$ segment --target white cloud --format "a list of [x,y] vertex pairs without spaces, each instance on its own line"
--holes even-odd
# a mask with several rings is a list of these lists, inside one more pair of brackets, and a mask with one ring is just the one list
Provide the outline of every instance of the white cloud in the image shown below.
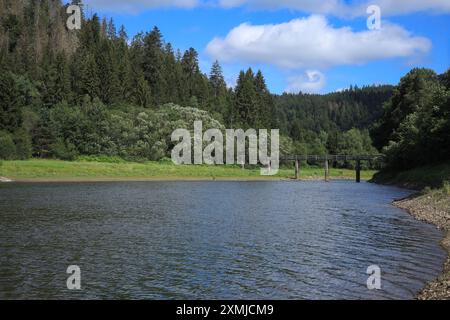
[[431,48],[431,41],[426,38],[413,36],[402,27],[384,22],[381,30],[373,31],[368,30],[357,32],[352,31],[350,27],[335,28],[328,23],[325,17],[316,14],[306,18],[293,20],[286,23],[262,25],[253,25],[245,23],[231,30],[225,38],[215,38],[207,45],[206,52],[209,56],[223,62],[232,62],[237,61],[251,63],[267,63],[288,69],[312,68],[321,69],[341,65],[360,65],[372,61],[391,58],[409,58],[428,53]]
[[320,71],[314,70],[307,70],[304,74],[288,78],[288,85],[285,91],[289,93],[300,93],[298,92],[307,93],[318,93],[322,90],[326,83],[325,76]]
[[370,5],[378,5],[381,9],[381,14],[389,16],[407,14],[426,11],[438,14],[446,13],[450,13],[450,0],[369,0],[363,5],[357,6],[353,9],[356,14],[365,15],[365,9]]
[[366,10],[369,5],[376,5],[380,6],[383,15],[389,16],[394,15],[407,14],[416,12],[429,11],[436,13],[450,13],[450,0],[357,0],[349,1],[339,0],[323,0],[319,1],[315,0],[218,0],[220,5],[227,8],[233,7],[246,6],[253,8],[270,9],[281,9],[286,8],[316,14],[321,14],[339,16],[362,16],[366,15]]
[[95,10],[100,10],[110,12],[116,12],[137,13],[149,9],[161,8],[168,7],[191,8],[197,7],[201,4],[201,0],[125,0],[84,0],[83,3],[91,8]]
[[427,11],[435,13],[450,13],[450,0],[354,0],[350,1],[338,0],[126,0],[84,0],[84,3],[93,9],[98,10],[119,12],[136,13],[146,10],[165,7],[192,8],[202,6],[218,6],[224,8],[232,8],[245,6],[256,9],[290,9],[308,13],[330,15],[344,17],[366,16],[366,8],[370,5],[380,5],[383,16],[399,15]]
[[230,8],[244,6],[248,6],[252,8],[273,9],[280,9],[285,8],[314,13],[328,14],[333,12],[341,14],[343,11],[349,8],[339,0],[324,0],[320,1],[314,0],[219,0],[219,5],[226,8]]

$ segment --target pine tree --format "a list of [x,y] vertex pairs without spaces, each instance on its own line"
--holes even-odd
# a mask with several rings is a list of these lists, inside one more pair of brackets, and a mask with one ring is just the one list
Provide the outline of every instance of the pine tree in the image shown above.
[[114,53],[114,63],[117,64],[117,76],[119,83],[119,100],[123,102],[129,101],[130,97],[132,78],[132,64],[130,55],[130,51],[127,44],[127,35],[125,30],[122,26],[119,32],[119,37],[117,38]]
[[234,110],[236,113],[236,124],[240,124],[246,128],[253,127],[255,126],[257,117],[256,98],[257,96],[255,87],[254,76],[253,71],[249,68],[246,72],[242,71],[240,73],[235,90],[235,103]]
[[128,41],[128,35],[127,33],[124,25],[121,25],[120,29],[118,34],[120,39],[124,42],[127,43]]
[[164,60],[162,47],[163,43],[161,32],[157,27],[154,27],[152,31],[146,34],[143,40],[143,47],[142,68],[145,78],[149,84],[152,94],[154,104],[159,105],[163,99],[163,94],[165,90],[165,83],[163,75],[163,66]]
[[101,36],[103,39],[108,37],[108,23],[106,19],[107,18],[103,18],[102,20],[101,29]]
[[231,96],[229,93],[223,76],[222,69],[218,61],[215,61],[211,69],[209,80],[209,84],[211,93],[211,97],[208,109],[212,114],[216,118],[224,122],[229,125],[231,113]]
[[109,41],[102,41],[101,50],[102,54],[98,56],[98,65],[99,79],[101,79],[99,89],[99,98],[106,104],[113,104],[119,101],[120,95],[120,88],[119,73],[117,68],[118,66],[117,62],[114,57],[113,48]]
[[268,89],[263,74],[259,69],[254,79],[256,94],[256,102],[257,104],[256,109],[257,115],[256,126],[263,128],[268,128],[275,125],[276,121],[274,102],[273,98]]
[[80,49],[90,51],[97,50],[99,46],[102,30],[98,16],[95,13],[92,18],[84,22],[79,34],[79,45]]
[[151,93],[151,89],[148,83],[143,74],[139,74],[141,75],[137,75],[137,77],[135,81],[135,85],[133,97],[135,103],[140,106],[146,108],[151,106],[152,98]]
[[74,65],[75,70],[75,74],[73,78],[73,86],[77,89],[75,89],[78,96],[76,100],[80,101],[87,95],[92,98],[99,97],[100,93],[100,80],[97,62],[96,63],[95,56],[91,53],[87,52],[79,56],[79,59],[76,59]]
[[181,66],[183,71],[183,75],[185,82],[185,87],[186,93],[185,99],[189,99],[195,96],[200,106],[204,106],[206,104],[208,97],[208,83],[207,77],[201,74],[198,63],[198,54],[195,49],[191,48],[188,50],[186,50],[181,60]]
[[171,43],[166,43],[164,50],[164,74],[165,82],[167,85],[165,88],[163,103],[168,103],[170,102],[178,104],[182,103],[181,94],[181,87],[183,79],[182,78],[182,73],[176,58]]
[[20,125],[20,112],[18,102],[19,104],[19,91],[13,76],[10,72],[0,72],[0,131],[5,130],[12,132],[16,128]]
[[68,101],[71,99],[71,95],[70,72],[66,57],[64,53],[58,53],[55,58],[50,60],[45,68],[44,75],[42,81],[42,99],[45,104],[51,106],[63,101]]
[[211,70],[209,80],[210,78],[210,82],[213,89],[213,94],[215,98],[217,98],[224,95],[225,94],[227,90],[225,81],[223,75],[222,69],[218,61],[216,60],[213,64]]
[[112,40],[116,39],[117,35],[116,27],[115,26],[114,22],[112,18],[111,17],[107,25],[107,33],[108,39]]

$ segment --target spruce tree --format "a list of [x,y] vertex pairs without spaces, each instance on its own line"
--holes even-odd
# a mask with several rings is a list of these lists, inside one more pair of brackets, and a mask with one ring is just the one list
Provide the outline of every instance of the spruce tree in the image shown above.
[[164,48],[164,77],[166,85],[165,88],[163,103],[168,103],[170,102],[178,104],[182,102],[180,94],[181,92],[182,74],[175,56],[171,43],[167,43]]
[[143,74],[144,73],[141,73],[135,78],[133,94],[133,102],[140,106],[145,108],[150,107],[152,102],[151,89],[148,83]]
[[218,61],[216,60],[213,64],[211,70],[209,79],[212,87],[213,89],[213,94],[215,98],[217,98],[224,95],[225,94],[227,90],[225,81],[223,75],[222,69]]
[[153,100],[153,104],[158,105],[161,103],[163,94],[165,89],[165,81],[163,75],[163,66],[164,60],[162,47],[163,43],[161,31],[155,26],[152,31],[146,34],[143,40],[143,45],[142,68],[145,78],[149,84],[152,92]]
[[15,129],[19,127],[20,123],[20,112],[18,103],[20,98],[18,89],[17,85],[13,76],[10,72],[0,72],[0,131],[6,130],[11,132]]
[[246,72],[241,71],[238,79],[235,91],[235,108],[237,124],[239,124],[246,128],[253,127],[255,126],[257,117],[256,99],[257,97],[254,80],[254,76],[253,72],[250,67]]
[[76,72],[73,80],[74,80],[73,84],[76,89],[78,97],[77,100],[80,101],[87,95],[92,98],[99,97],[100,93],[100,80],[98,66],[93,53],[86,52],[82,55],[80,55],[79,62],[80,63],[76,63],[75,68]]
[[102,54],[98,56],[98,76],[101,80],[99,84],[99,98],[106,104],[112,104],[118,102],[120,95],[120,85],[118,68],[118,64],[114,56],[114,49],[111,42],[103,39],[101,46],[101,50]]
[[257,114],[256,125],[262,128],[268,128],[275,125],[276,121],[275,109],[274,104],[273,98],[268,89],[263,74],[259,69],[254,79],[256,94],[256,104],[257,102],[256,110]]

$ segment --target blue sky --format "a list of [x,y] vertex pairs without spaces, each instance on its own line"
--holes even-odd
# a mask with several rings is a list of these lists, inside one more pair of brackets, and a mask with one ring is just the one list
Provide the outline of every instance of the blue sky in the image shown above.
[[[270,90],[275,93],[302,91],[324,93],[339,90],[353,85],[394,84],[413,67],[429,67],[441,73],[450,67],[450,0],[374,0],[367,3],[363,0],[344,1],[340,0],[311,1],[313,0],[138,0],[131,1],[101,0],[85,0],[88,10],[114,19],[117,25],[124,24],[130,37],[140,31],[147,31],[156,25],[161,29],[165,40],[181,50],[193,47],[199,52],[201,70],[207,74],[212,63],[216,58],[221,62],[227,82],[233,84],[240,69],[250,67],[263,70]],[[381,15],[381,30],[369,30],[367,23],[369,16],[365,10],[369,4],[378,4]]]

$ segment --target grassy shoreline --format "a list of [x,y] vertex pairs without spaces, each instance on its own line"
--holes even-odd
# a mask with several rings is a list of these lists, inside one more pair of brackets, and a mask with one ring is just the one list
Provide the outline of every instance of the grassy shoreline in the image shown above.
[[[24,161],[1,161],[0,166],[0,177],[5,177],[17,182],[61,182],[128,181],[188,181],[203,180],[243,181],[285,180],[292,179],[294,175],[294,168],[281,168],[276,176],[261,176],[259,168],[244,169],[238,166],[209,166],[205,165],[177,166],[170,162],[146,162],[142,163],[128,162],[121,162],[117,163],[81,161],[71,162],[55,160],[47,160],[33,159]],[[304,167],[301,171],[301,180],[324,180],[324,168]],[[330,169],[330,179],[355,179],[355,171],[346,169]],[[370,180],[376,171],[362,171],[362,180]]]

